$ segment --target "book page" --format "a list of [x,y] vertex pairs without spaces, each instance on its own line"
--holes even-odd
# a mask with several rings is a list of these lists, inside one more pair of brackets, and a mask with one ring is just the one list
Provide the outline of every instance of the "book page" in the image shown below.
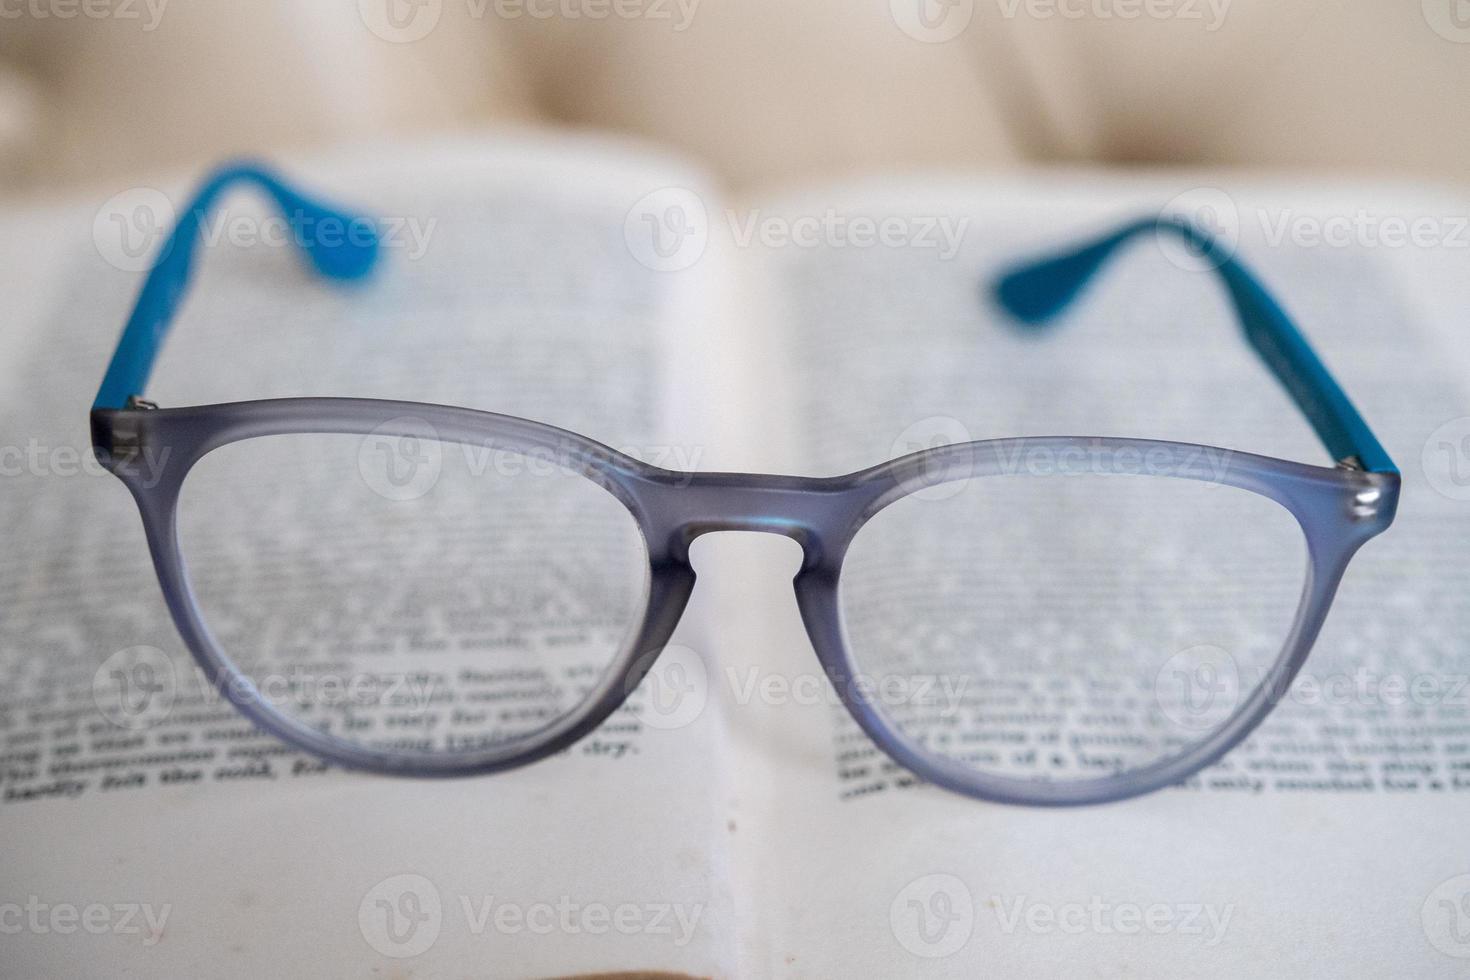
[[[490,777],[441,780],[395,779],[338,771],[258,730],[202,678],[164,609],[135,505],[122,485],[92,462],[86,414],[156,238],[189,185],[169,183],[37,212],[6,227],[8,262],[6,349],[5,559],[0,564],[0,818],[9,851],[0,911],[5,972],[31,976],[68,974],[361,976],[371,974],[539,976],[620,969],[727,975],[733,954],[719,704],[697,705],[669,724],[646,684],[600,728],[554,758]],[[584,139],[508,136],[408,153],[388,147],[296,162],[285,170],[322,196],[374,211],[384,236],[384,267],[370,284],[340,290],[303,274],[288,236],[249,193],[236,194],[207,226],[193,291],[158,362],[147,396],[165,407],[287,396],[347,396],[411,400],[503,412],[568,428],[663,466],[693,468],[707,440],[696,354],[719,319],[715,260],[682,277],[664,276],[625,231],[640,199],[667,186],[704,186],[701,174],[645,151]],[[199,521],[180,513],[180,531],[199,601],[217,614],[210,627],[248,665],[276,650],[328,651],[371,688],[365,701],[328,702],[326,675],[292,675],[290,692],[316,690],[314,724],[381,746],[490,745],[568,707],[598,676],[590,649],[639,580],[605,582],[587,557],[619,542],[590,539],[542,561],[525,544],[555,540],[566,511],[545,507],[569,482],[545,479],[517,505],[513,537],[484,523],[492,479],[521,471],[483,468],[466,483],[459,531],[445,538],[396,524],[391,499],[416,473],[378,468],[366,440],[353,438],[343,471],[307,466],[301,485],[282,478],[300,458],[272,456],[214,482]],[[700,603],[694,604],[673,647],[697,658]],[[537,621],[505,624],[506,605],[553,611]],[[446,449],[434,461],[443,492],[456,461]],[[455,564],[467,543],[483,542],[485,560]],[[208,533],[226,544],[190,551],[189,535]],[[326,595],[346,575],[356,599]],[[313,543],[294,565],[288,558],[302,536]]]
[[[748,282],[767,310],[753,361],[773,379],[767,434],[789,419],[784,440],[752,440],[748,457],[767,469],[824,476],[854,471],[936,444],[1012,436],[1097,435],[1177,440],[1331,466],[1306,421],[1245,343],[1217,284],[1152,236],[1124,252],[1050,332],[1029,335],[1006,322],[981,288],[1001,268],[1158,209],[1181,192],[1202,201],[1302,326],[1405,474],[1397,523],[1353,559],[1320,639],[1290,694],[1242,746],[1182,785],[1122,803],[1060,810],[987,804],[920,784],[861,733],[820,673],[790,596],[791,548],[749,548],[730,603],[773,610],[721,644],[722,683],[737,694],[731,722],[740,751],[740,892],[767,898],[746,908],[749,974],[826,977],[859,964],[871,976],[1459,975],[1464,965],[1470,866],[1456,841],[1470,795],[1470,664],[1464,643],[1464,540],[1470,529],[1459,458],[1470,404],[1459,318],[1465,307],[1465,201],[1386,188],[1313,188],[1258,182],[1226,194],[1207,182],[1056,177],[984,184],[940,181],[882,182],[788,196],[740,210],[731,228],[750,227]],[[968,530],[975,565],[996,559],[1008,528],[958,525],[876,556],[890,570],[848,615],[848,636],[881,630],[884,618],[910,626],[890,640],[916,658],[936,657],[935,678],[964,681],[943,635],[1015,642],[1016,662],[994,661],[971,690],[932,688],[928,705],[975,754],[1024,777],[1071,773],[1086,762],[1083,739],[1056,741],[1054,714],[1088,718],[1066,734],[1092,736],[1140,703],[1105,663],[1069,655],[1041,600],[1083,615],[1101,637],[1143,610],[1085,606],[1102,577],[1068,578],[1068,538],[1081,556],[1101,530],[1123,528],[1137,541],[1191,528],[1158,521],[1113,525],[1075,498],[1054,515],[1052,565],[1016,563],[993,581],[993,601],[943,606],[903,577],[921,546],[954,548]],[[1224,629],[1263,601],[1255,592],[1204,590],[1202,607]],[[1015,712],[987,711],[984,683],[1009,683]],[[1178,581],[1218,586],[1191,556],[1176,562]],[[911,610],[955,618],[953,627],[922,631]],[[1209,500],[1192,527],[1221,515]],[[1030,593],[1022,573],[1043,577]]]

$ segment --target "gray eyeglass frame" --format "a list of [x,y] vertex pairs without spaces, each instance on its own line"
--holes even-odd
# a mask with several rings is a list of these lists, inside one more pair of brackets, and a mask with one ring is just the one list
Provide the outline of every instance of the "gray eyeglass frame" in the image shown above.
[[[386,774],[435,777],[491,773],[534,762],[569,746],[599,726],[638,685],[668,641],[695,586],[688,548],[702,534],[731,530],[781,534],[799,542],[804,560],[793,584],[799,609],[821,667],[854,719],[881,750],[923,779],[971,797],[1012,804],[1075,805],[1123,799],[1178,782],[1217,760],[1248,735],[1287,692],[1322,627],[1341,577],[1358,548],[1392,524],[1401,485],[1398,471],[1296,328],[1248,273],[1193,227],[1167,219],[1136,223],[1080,250],[1022,267],[1000,280],[995,299],[1022,322],[1038,325],[1064,308],[1111,252],[1133,235],[1152,229],[1182,236],[1216,261],[1251,341],[1341,461],[1331,468],[1182,443],[1079,436],[989,440],[934,448],[847,475],[827,478],[671,471],[639,461],[577,434],[527,419],[446,406],[370,399],[296,398],[160,409],[140,397],[163,337],[181,302],[203,218],[223,190],[241,181],[264,188],[299,229],[335,219],[348,228],[371,229],[371,224],[305,198],[265,168],[239,163],[215,172],[185,211],[145,284],[90,415],[97,458],[126,485],[138,505],[159,582],[176,628],[210,680],[239,710],[266,731],[337,764]],[[177,503],[187,475],[202,457],[226,444],[271,436],[321,433],[421,437],[427,426],[444,443],[496,446],[532,457],[552,453],[561,465],[596,483],[620,501],[639,527],[648,555],[646,606],[636,627],[592,690],[563,719],[503,743],[459,753],[393,752],[335,738],[273,708],[241,673],[210,633],[191,587],[177,537]],[[887,506],[917,491],[949,482],[1007,475],[1006,461],[1035,448],[1156,460],[1161,477],[1222,484],[1270,498],[1293,515],[1305,536],[1309,565],[1302,595],[1284,647],[1261,682],[1219,728],[1174,755],[1143,767],[1090,779],[1054,782],[987,774],[927,749],[903,731],[860,677],[844,632],[839,585],[845,552],[864,524]],[[377,257],[377,238],[363,234],[300,238],[316,270],[339,280],[364,277]],[[1205,451],[1229,459],[1222,471],[1205,473],[1189,465]]]

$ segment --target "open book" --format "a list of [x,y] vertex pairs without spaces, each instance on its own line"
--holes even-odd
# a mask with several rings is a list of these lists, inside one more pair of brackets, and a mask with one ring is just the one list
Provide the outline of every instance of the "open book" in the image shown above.
[[[1465,642],[1470,440],[1463,201],[1395,189],[1232,182],[1230,195],[1182,177],[898,178],[729,199],[695,164],[589,138],[510,136],[412,151],[384,148],[286,163],[303,185],[377,212],[387,223],[386,267],[366,288],[338,292],[301,274],[292,251],[265,240],[254,200],[232,201],[148,394],[165,406],[305,395],[362,396],[461,405],[552,422],[668,468],[833,475],[945,441],[1069,433],[1167,438],[1326,464],[1309,428],[1243,343],[1212,281],[1152,245],[1129,253],[1064,330],[1041,341],[1014,335],[980,299],[979,284],[1006,262],[1192,193],[1239,233],[1239,251],[1283,299],[1406,471],[1398,524],[1356,558],[1300,684],[1247,744],[1184,785],[1123,803],[1058,811],[994,805],[923,786],[873,747],[837,702],[812,654],[789,589],[800,551],[778,536],[718,535],[695,542],[699,584],[670,650],[610,722],[553,759],[491,777],[405,781],[330,769],[253,728],[198,680],[164,608],[132,500],[89,456],[86,410],[146,263],[147,233],[188,182],[30,209],[5,218],[5,424],[0,589],[0,815],[7,857],[0,881],[0,974],[15,975],[545,976],[634,970],[723,977],[1126,975],[1461,975],[1470,956],[1470,858],[1462,844],[1470,794],[1470,654]],[[139,649],[163,651],[173,687],[164,713],[122,717],[106,692]]]

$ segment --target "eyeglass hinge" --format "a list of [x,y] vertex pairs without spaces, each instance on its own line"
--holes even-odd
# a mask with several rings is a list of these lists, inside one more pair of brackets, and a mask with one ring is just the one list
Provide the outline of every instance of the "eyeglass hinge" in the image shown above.
[[1354,472],[1366,472],[1366,468],[1358,456],[1349,456],[1337,461],[1337,468]]
[[[106,429],[106,434],[98,444],[99,451],[106,453],[105,464],[127,467],[136,460],[142,451],[142,433],[139,423],[125,415],[115,415]],[[155,410],[159,406],[134,394],[128,398],[124,406],[126,410],[140,411]]]

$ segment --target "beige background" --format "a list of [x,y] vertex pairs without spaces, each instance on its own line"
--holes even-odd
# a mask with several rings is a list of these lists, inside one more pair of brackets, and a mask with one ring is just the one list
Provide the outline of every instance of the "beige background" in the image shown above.
[[[1470,0],[738,0],[0,0],[0,184],[8,192],[74,181],[105,181],[198,163],[243,150],[258,152],[386,133],[410,134],[535,120],[612,128],[674,144],[700,156],[735,183],[910,166],[994,168],[1049,161],[1263,166],[1464,179],[1470,149]],[[922,11],[937,28],[920,30]]]

